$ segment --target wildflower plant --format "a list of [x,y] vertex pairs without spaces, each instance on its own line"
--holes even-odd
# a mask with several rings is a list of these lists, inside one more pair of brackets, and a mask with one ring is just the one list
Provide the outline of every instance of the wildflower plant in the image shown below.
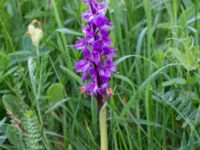
[[107,99],[111,96],[111,92],[109,83],[111,78],[111,73],[116,72],[116,68],[115,64],[112,60],[116,55],[115,50],[112,46],[112,42],[109,36],[108,28],[112,28],[112,23],[110,23],[105,15],[107,6],[106,2],[98,2],[95,0],[83,0],[83,2],[87,3],[89,11],[81,15],[87,23],[87,26],[82,28],[85,37],[76,41],[75,48],[82,51],[83,55],[82,59],[76,63],[76,71],[83,73],[82,81],[85,82],[90,79],[90,80],[86,87],[82,87],[82,91],[88,93],[93,96],[95,96],[99,104],[100,108],[106,103]]
[[112,92],[110,88],[110,81],[112,72],[116,72],[116,66],[112,59],[116,56],[115,50],[117,49],[112,48],[112,42],[110,38],[108,29],[112,27],[112,23],[108,21],[108,20],[105,14],[106,13],[107,3],[105,2],[99,2],[96,0],[83,0],[83,2],[88,4],[88,12],[82,14],[82,16],[87,23],[87,26],[83,27],[82,30],[85,36],[81,39],[77,40],[75,44],[75,48],[83,53],[83,58],[76,63],[76,71],[82,73],[83,73],[82,80],[85,83],[87,80],[88,82],[87,86],[81,87],[81,92],[88,93],[96,98],[100,109],[99,118],[100,127],[101,143],[101,150],[107,150],[108,146],[107,134],[106,113],[106,103],[110,96],[112,96]]

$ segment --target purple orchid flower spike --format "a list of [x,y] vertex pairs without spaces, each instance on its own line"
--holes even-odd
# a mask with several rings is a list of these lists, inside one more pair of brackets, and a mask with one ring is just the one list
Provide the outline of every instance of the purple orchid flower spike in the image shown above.
[[83,73],[82,80],[84,82],[88,81],[87,87],[81,88],[84,92],[91,94],[89,95],[95,96],[97,100],[100,107],[101,108],[112,94],[109,83],[111,78],[111,73],[116,71],[116,64],[112,61],[113,57],[116,57],[115,49],[110,46],[112,46],[112,42],[109,36],[108,28],[112,28],[112,23],[110,23],[105,15],[106,11],[106,7],[107,7],[105,2],[99,2],[96,0],[84,0],[82,1],[88,4],[88,12],[81,15],[87,23],[87,26],[82,28],[84,34],[84,38],[77,40],[75,44],[75,48],[83,53],[83,58],[76,63],[76,71]]

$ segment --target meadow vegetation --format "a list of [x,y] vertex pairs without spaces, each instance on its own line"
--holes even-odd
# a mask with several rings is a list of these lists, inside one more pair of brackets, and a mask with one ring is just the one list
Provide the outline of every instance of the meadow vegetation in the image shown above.
[[[109,3],[106,15],[115,27],[110,33],[113,43],[113,47],[117,48],[115,61],[119,72],[112,74],[111,88],[114,94],[107,104],[108,141],[110,150],[200,150],[200,27],[200,0],[105,0]],[[89,96],[80,93],[79,88],[83,85],[80,74],[75,72],[74,63],[82,58],[82,54],[74,48],[75,41],[83,36],[81,28],[85,23],[81,16],[86,10],[86,5],[80,0],[0,0],[0,128],[0,149],[5,150],[98,150],[100,138],[99,134],[98,107],[96,100]],[[38,20],[37,28],[41,27],[43,34],[39,45],[33,43],[27,28],[34,19]]]

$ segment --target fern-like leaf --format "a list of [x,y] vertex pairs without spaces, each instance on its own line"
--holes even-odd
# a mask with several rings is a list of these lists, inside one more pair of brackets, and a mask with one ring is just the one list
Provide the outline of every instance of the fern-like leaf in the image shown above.
[[30,111],[25,112],[22,120],[22,125],[26,131],[24,141],[25,139],[26,147],[29,150],[43,150],[44,148],[42,142],[42,137],[41,130],[39,124],[38,119],[36,115],[33,111],[29,110]]

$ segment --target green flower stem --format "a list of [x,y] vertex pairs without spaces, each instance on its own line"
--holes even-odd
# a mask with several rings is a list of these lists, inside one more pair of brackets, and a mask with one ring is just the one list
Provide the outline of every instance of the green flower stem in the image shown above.
[[35,47],[36,51],[37,58],[39,58],[39,52],[40,50],[39,45]]
[[108,150],[108,144],[107,129],[106,114],[106,105],[104,105],[100,110],[99,116],[100,130],[100,134],[101,142],[100,140],[101,146],[101,150]]

